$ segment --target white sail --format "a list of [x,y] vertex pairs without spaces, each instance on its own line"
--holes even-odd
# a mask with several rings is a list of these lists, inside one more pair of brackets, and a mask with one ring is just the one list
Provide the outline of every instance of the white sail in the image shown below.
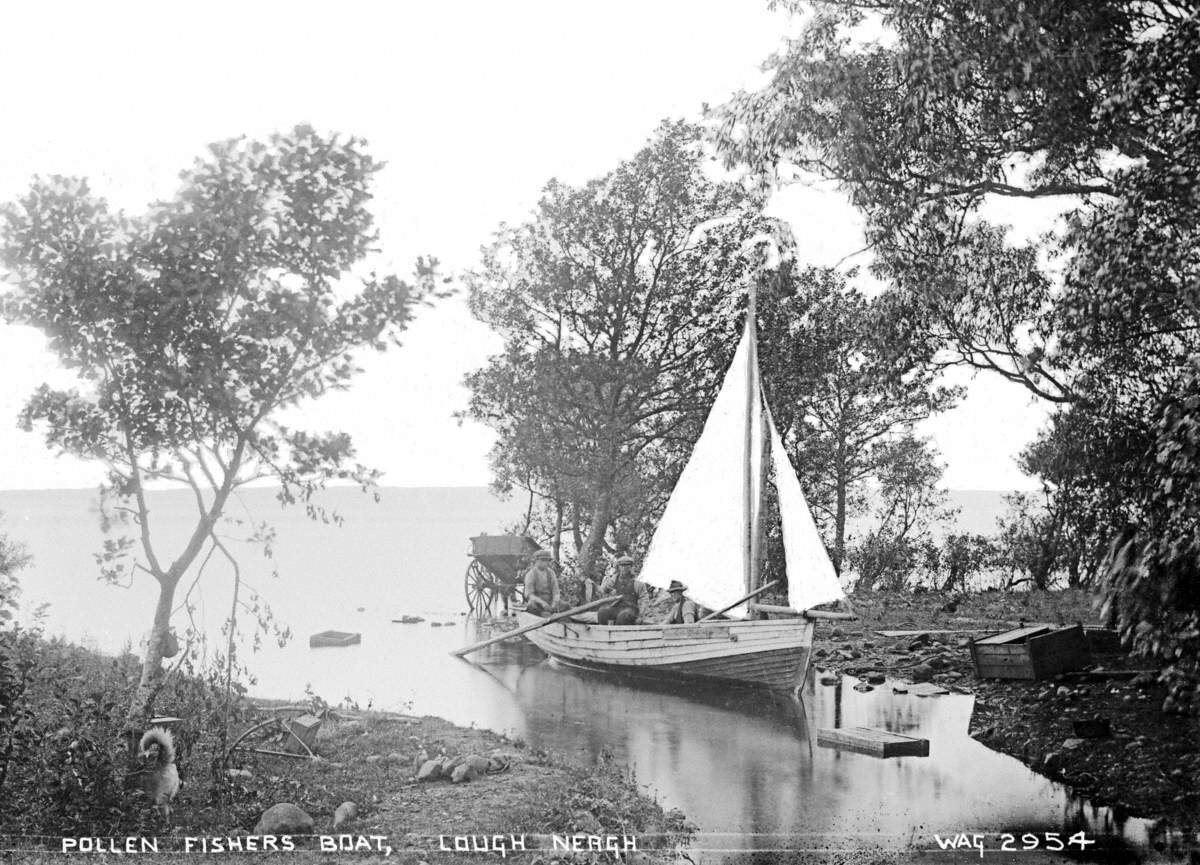
[[782,443],[780,435],[768,410],[767,414],[770,436],[770,447],[782,527],[788,584],[789,604],[793,609],[802,610],[844,597],[844,592],[816,526],[802,489]]
[[[745,595],[744,568],[747,535],[744,502],[745,465],[749,460],[752,507],[758,508],[762,458],[761,411],[752,412],[751,453],[746,455],[746,413],[748,385],[759,400],[757,369],[751,368],[751,333],[747,328],[690,458],[681,475],[656,530],[638,578],[662,589],[675,579],[687,585],[689,598],[717,610]],[[729,613],[735,616],[744,613],[743,606]]]
[[[638,578],[661,589],[675,579],[688,586],[688,596],[713,610],[722,608],[747,594],[745,575],[747,525],[757,525],[758,513],[744,514],[747,462],[751,487],[751,508],[760,507],[763,451],[762,421],[766,418],[781,519],[791,608],[801,610],[845,596],[816,527],[802,490],[774,424],[765,408],[753,352],[753,329],[748,325],[698,440],[663,513]],[[751,392],[749,450],[747,454],[747,390]],[[728,611],[732,618],[746,614],[745,604]]]

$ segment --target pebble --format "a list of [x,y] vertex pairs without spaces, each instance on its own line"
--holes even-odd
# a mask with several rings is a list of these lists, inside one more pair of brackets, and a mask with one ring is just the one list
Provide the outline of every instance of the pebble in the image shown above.
[[910,672],[912,679],[916,682],[926,682],[931,680],[933,676],[933,669],[930,665],[922,663],[914,666]]
[[1069,750],[1073,750],[1085,744],[1085,740],[1081,738],[1067,738],[1062,744],[1062,748]]
[[1056,696],[1061,697],[1069,697],[1072,693],[1071,689],[1065,686],[1059,686],[1056,690]]
[[828,686],[836,685],[841,680],[838,676],[830,674],[825,674],[820,677],[819,681],[821,685]]
[[873,686],[864,682],[860,682],[854,686],[853,690],[860,692],[869,692],[874,690]]

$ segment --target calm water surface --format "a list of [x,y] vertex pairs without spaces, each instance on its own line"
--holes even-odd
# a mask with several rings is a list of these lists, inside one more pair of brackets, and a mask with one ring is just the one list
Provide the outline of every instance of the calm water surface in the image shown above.
[[[753,691],[633,684],[558,664],[524,641],[492,646],[474,655],[473,664],[450,657],[448,651],[491,633],[467,620],[441,627],[379,623],[362,613],[363,644],[358,647],[266,653],[267,679],[278,684],[286,680],[289,656],[294,682],[280,694],[299,694],[307,683],[323,695],[345,693],[361,703],[439,715],[461,724],[474,724],[520,737],[533,747],[552,750],[587,764],[607,753],[631,767],[640,782],[667,807],[680,808],[699,828],[697,851],[724,858],[743,850],[907,850],[936,848],[935,834],[986,832],[995,846],[1000,832],[1086,832],[1106,845],[1149,851],[1155,828],[1144,820],[1116,821],[1110,811],[1073,799],[1064,788],[1030,771],[1018,761],[985,747],[967,735],[974,698],[960,694],[928,698],[893,694],[889,685],[862,694],[851,689],[856,680],[847,676],[842,686],[820,686],[810,678],[802,703]],[[930,739],[930,756],[882,759],[816,745],[816,729],[862,725]]]
[[[258,681],[252,692],[265,696],[302,699],[309,690],[334,703],[348,697],[361,705],[405,710],[494,729],[589,764],[606,753],[631,766],[639,780],[669,808],[680,808],[700,829],[696,853],[753,849],[929,849],[935,833],[1077,831],[1114,836],[1144,852],[1155,830],[1143,820],[1116,821],[1110,813],[1072,800],[1066,790],[967,737],[973,698],[961,694],[931,698],[892,694],[886,685],[868,693],[809,684],[803,713],[795,704],[754,694],[707,690],[670,691],[625,685],[549,662],[527,643],[499,644],[473,656],[474,664],[450,657],[449,652],[484,635],[463,616],[462,584],[470,535],[501,531],[517,517],[520,506],[495,500],[486,490],[386,490],[379,506],[350,489],[332,491],[333,505],[347,517],[342,529],[310,523],[295,511],[280,511],[267,490],[250,490],[239,499],[237,517],[273,520],[279,532],[274,560],[243,546],[243,581],[259,590],[297,637],[285,647],[242,652]],[[99,584],[92,555],[101,543],[93,494],[86,491],[0,492],[6,532],[29,545],[35,564],[22,574],[26,609],[48,602],[46,629],[109,651],[138,642],[148,626],[155,595],[144,578],[125,590]],[[883,759],[816,746],[816,729],[859,724],[929,738],[930,756]],[[191,621],[213,635],[229,609],[231,572],[216,561],[192,597]],[[187,495],[153,494],[154,518],[168,539],[184,540],[193,515]],[[306,637],[326,629],[361,632],[361,646],[311,650]],[[427,621],[411,626],[391,622],[405,613],[423,615]],[[187,626],[187,611],[179,609],[175,627]],[[960,860],[942,853],[934,861]]]

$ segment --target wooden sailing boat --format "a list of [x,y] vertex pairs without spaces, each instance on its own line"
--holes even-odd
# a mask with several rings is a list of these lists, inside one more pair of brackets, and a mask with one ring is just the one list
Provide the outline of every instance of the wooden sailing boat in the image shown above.
[[[845,597],[835,571],[817,531],[800,486],[764,400],[758,371],[754,299],[752,294],[743,335],[701,435],[669,501],[651,543],[639,579],[663,590],[674,578],[689,586],[688,596],[707,607],[728,613],[730,618],[705,620],[695,624],[607,626],[566,619],[529,631],[527,637],[549,655],[564,663],[626,674],[694,678],[791,689],[800,687],[807,673],[813,634],[813,606]],[[787,569],[790,616],[783,618],[745,618],[747,597],[757,588],[764,533],[762,523],[766,487],[772,470],[778,497]],[[521,625],[536,625],[539,617],[520,612]]]

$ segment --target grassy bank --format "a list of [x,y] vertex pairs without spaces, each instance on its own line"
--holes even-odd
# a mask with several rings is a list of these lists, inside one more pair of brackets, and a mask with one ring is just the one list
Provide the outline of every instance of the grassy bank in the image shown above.
[[[321,720],[315,744],[316,759],[264,754],[239,747],[226,759],[220,741],[219,687],[198,678],[178,676],[163,694],[158,707],[180,717],[178,767],[184,783],[169,825],[156,816],[144,794],[123,782],[129,764],[120,733],[125,701],[137,675],[134,658],[106,658],[64,643],[23,634],[19,646],[7,641],[6,663],[23,681],[17,705],[20,728],[9,724],[15,743],[0,793],[0,847],[7,862],[62,862],[63,836],[84,848],[135,846],[140,862],[173,862],[202,853],[206,861],[244,860],[245,850],[264,847],[249,838],[265,809],[280,802],[294,803],[313,818],[312,830],[291,834],[291,850],[257,853],[278,861],[332,861],[321,843],[351,845],[354,861],[478,863],[480,853],[453,849],[458,844],[524,844],[529,850],[552,845],[552,836],[615,836],[608,845],[623,844],[629,835],[649,860],[673,860],[672,848],[686,841],[689,830],[681,814],[664,812],[621,767],[607,760],[582,768],[487,731],[460,728],[438,719],[309,707]],[[416,769],[429,758],[490,757],[489,769],[468,782],[416,781]],[[248,729],[260,719],[295,717],[295,712],[240,703],[232,719],[235,732]],[[292,737],[267,730],[244,743],[266,751],[287,751]],[[344,802],[355,802],[356,817],[335,826],[335,812]],[[586,851],[572,862],[605,858]],[[93,852],[90,857],[108,861],[113,854]],[[557,856],[551,849],[541,856],[548,864]]]

